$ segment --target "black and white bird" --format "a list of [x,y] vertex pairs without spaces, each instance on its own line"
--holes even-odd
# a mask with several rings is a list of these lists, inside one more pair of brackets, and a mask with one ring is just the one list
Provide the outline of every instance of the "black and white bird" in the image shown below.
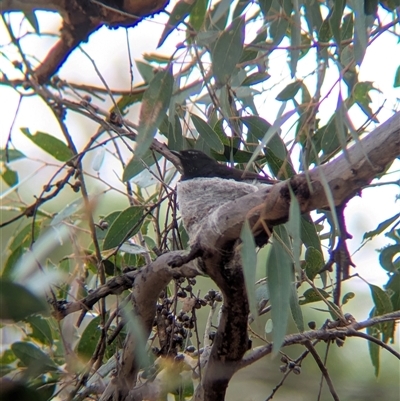
[[180,151],[170,151],[179,158],[182,169],[182,176],[180,181],[177,186],[178,203],[184,226],[189,234],[190,242],[194,243],[198,234],[199,234],[206,224],[214,230],[218,232],[218,225],[215,217],[217,216],[219,208],[228,206],[228,203],[241,197],[257,191],[261,189],[265,189],[279,182],[268,177],[257,174],[253,172],[247,172],[221,164],[206,154],[198,150],[191,149]]

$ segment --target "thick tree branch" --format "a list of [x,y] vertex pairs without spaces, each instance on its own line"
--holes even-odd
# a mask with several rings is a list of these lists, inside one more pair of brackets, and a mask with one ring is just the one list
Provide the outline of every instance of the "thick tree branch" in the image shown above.
[[192,241],[204,250],[223,249],[226,244],[239,238],[242,225],[246,218],[254,225],[253,229],[261,231],[262,227],[258,220],[262,219],[269,225],[278,224],[287,220],[290,206],[290,195],[288,186],[291,186],[299,202],[302,213],[329,207],[328,197],[324,188],[326,182],[336,206],[351,198],[383,171],[395,158],[400,156],[400,113],[397,113],[359,142],[347,150],[347,157],[343,154],[333,161],[304,173],[295,176],[291,179],[268,188],[260,190],[225,204],[216,210],[204,223],[197,237]]

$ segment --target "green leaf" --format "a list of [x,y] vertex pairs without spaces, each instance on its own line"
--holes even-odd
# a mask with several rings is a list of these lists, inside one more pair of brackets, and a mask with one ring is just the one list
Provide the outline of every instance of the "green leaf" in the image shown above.
[[10,320],[19,321],[33,314],[46,312],[48,308],[45,302],[34,295],[23,286],[2,278],[0,280],[0,319],[5,320]]
[[259,0],[258,3],[262,13],[263,13],[264,17],[264,19],[266,18],[273,2],[273,0]]
[[278,226],[274,228],[274,238],[267,262],[268,288],[269,289],[273,326],[273,354],[277,354],[284,339],[286,332],[288,320],[288,316],[290,312],[290,300],[291,288],[293,277],[292,266],[293,264],[290,256],[282,243],[289,244],[289,240],[284,226]]
[[55,226],[61,223],[68,218],[76,213],[84,206],[84,202],[82,198],[77,199],[71,203],[66,205],[60,212],[56,214],[50,224],[51,226]]
[[23,320],[31,327],[32,331],[29,336],[43,344],[48,345],[52,345],[53,341],[51,329],[48,321],[40,316],[31,316]]
[[46,133],[38,131],[32,135],[28,128],[21,128],[22,133],[34,143],[43,150],[47,153],[51,155],[56,159],[60,161],[65,162],[69,160],[74,156],[72,151],[68,147],[67,145],[58,139]]
[[364,7],[363,2],[355,0],[351,1],[351,6],[354,12],[355,17],[354,24],[354,55],[356,63],[359,65],[361,64],[365,54],[368,44],[368,36],[366,18],[364,11]]
[[3,171],[1,175],[4,181],[9,187],[13,187],[14,185],[18,184],[19,180],[18,177],[18,173],[12,170],[6,165],[3,166]]
[[289,211],[289,219],[287,223],[288,233],[292,239],[293,257],[296,270],[299,275],[301,275],[300,259],[301,247],[301,238],[300,231],[301,217],[299,204],[297,199],[293,192],[292,188],[289,186],[290,192],[290,198],[291,196]]
[[220,35],[212,51],[212,60],[213,74],[218,83],[222,85],[228,83],[232,74],[236,67],[236,65],[239,61],[243,52],[244,34],[244,18],[240,17],[233,21],[231,25]]
[[391,275],[390,279],[385,287],[391,294],[390,298],[392,303],[393,309],[394,310],[400,310],[400,274],[399,272]]
[[248,300],[249,302],[250,312],[253,316],[254,320],[258,316],[257,305],[255,294],[256,270],[257,261],[256,246],[251,228],[250,227],[248,220],[246,220],[242,228],[240,237],[242,241],[241,256],[242,261],[244,278]]
[[270,75],[267,73],[269,72],[256,72],[247,76],[245,80],[242,82],[242,86],[249,86],[253,85],[258,84],[265,81],[270,78]]
[[341,304],[343,305],[349,302],[349,300],[353,299],[355,297],[355,293],[353,292],[349,292],[347,293],[343,296]]
[[322,253],[313,247],[311,246],[309,247],[308,247],[305,254],[305,258],[306,262],[305,269],[307,276],[310,280],[313,280],[318,273],[322,268],[324,265],[324,259]]
[[166,39],[179,24],[184,21],[184,20],[189,14],[192,8],[196,1],[194,0],[179,0],[175,5],[173,9],[170,14],[168,22],[165,25],[164,31],[163,31],[158,44],[157,47],[159,47],[164,43]]
[[291,77],[294,77],[296,74],[297,65],[300,55],[300,51],[299,47],[301,44],[301,18],[299,6],[299,0],[292,0],[293,4],[293,8],[294,12],[292,16],[292,21],[290,25],[291,34],[290,35],[291,44],[290,57],[290,61],[289,65],[290,67]]
[[36,371],[43,373],[51,371],[54,371],[58,369],[57,365],[50,359],[50,357],[33,344],[28,342],[16,342],[11,345],[12,350],[16,356],[25,366],[30,368],[34,367]]
[[[14,149],[0,149],[0,162],[8,163],[19,159],[27,157],[23,154],[23,153],[18,150]],[[7,158],[8,155],[8,160]]]
[[[393,311],[393,306],[390,298],[387,292],[386,292],[379,287],[371,284],[369,284],[370,289],[375,307],[376,315],[382,315]],[[386,343],[394,336],[394,322],[392,321],[390,322],[385,322],[380,324],[379,328],[383,336],[382,341]]]
[[352,39],[353,37],[354,24],[353,17],[353,13],[350,13],[343,17],[343,22],[341,30],[341,37],[342,41],[344,41]]
[[177,114],[174,115],[174,120],[173,122],[168,124],[168,145],[169,149],[178,151],[179,150],[183,149],[184,145],[183,140],[183,135],[181,123],[179,118]]
[[[144,90],[137,90],[129,94],[123,95],[117,102],[117,106],[121,112],[122,113],[123,113],[125,109],[132,105],[132,104],[141,102],[143,98],[143,96]],[[115,106],[113,106],[110,112],[116,112]]]
[[319,251],[322,256],[321,240],[320,242],[320,240],[315,226],[311,220],[310,222],[308,216],[302,216],[301,221],[301,239],[304,244],[307,248],[312,247]]
[[[368,341],[368,345],[371,362],[375,369],[374,372],[376,377],[380,376],[379,375],[380,367],[380,346],[372,341]],[[380,337],[379,332],[376,328],[372,326],[373,327],[367,327],[367,334],[379,340],[380,342]]]
[[25,17],[33,28],[36,34],[40,34],[39,23],[35,13],[35,11],[23,11],[23,13]]
[[346,4],[346,0],[336,0],[333,4],[333,9],[331,15],[329,19],[329,23],[334,37],[337,44],[340,45],[341,41],[341,22],[343,14],[344,9]]
[[103,250],[111,249],[120,245],[124,241],[138,232],[140,228],[139,222],[142,220],[143,214],[143,207],[139,206],[131,206],[121,212],[108,229],[104,241],[103,246]]
[[165,70],[157,73],[144,93],[140,112],[138,134],[136,142],[135,157],[139,158],[143,156],[149,148],[156,133],[158,127],[162,121],[165,113],[168,108],[171,99],[174,80],[173,76],[169,70]]
[[400,253],[400,244],[395,244],[397,245],[392,245],[385,248],[381,251],[379,257],[379,261],[382,267],[389,272],[393,273],[398,271],[400,267],[400,263],[396,263],[396,264],[393,262],[394,256],[399,253]]
[[149,149],[148,149],[143,156],[144,157],[138,158],[135,156],[130,160],[124,170],[122,178],[123,182],[130,180],[139,174],[146,168],[145,165],[149,167],[155,164],[155,160],[159,160],[162,156],[161,154],[155,153]]
[[297,93],[302,86],[302,82],[298,80],[294,82],[289,84],[276,96],[276,100],[281,101],[286,101],[294,98]]
[[1,273],[3,278],[10,278],[14,272],[14,270],[17,265],[17,263],[26,250],[26,247],[20,246],[12,250],[5,262]]
[[396,71],[395,77],[394,80],[393,87],[395,87],[395,88],[400,86],[400,66],[399,66]]
[[101,316],[99,315],[92,319],[86,327],[81,336],[78,344],[76,348],[76,351],[79,357],[86,361],[89,361],[95,350],[96,346],[101,334],[101,330],[100,326],[101,320]]
[[204,23],[204,21],[206,17],[209,0],[196,0],[194,5],[190,13],[189,22],[193,29],[197,32],[201,29]]
[[153,79],[156,74],[156,69],[150,64],[139,60],[135,60],[136,66],[140,74],[146,83],[150,83]]
[[303,332],[304,330],[304,321],[302,312],[300,306],[296,289],[296,285],[294,282],[291,286],[290,299],[290,307],[292,316],[297,328],[298,328],[299,332]]
[[305,299],[299,301],[300,305],[304,305],[310,303],[322,301],[321,295],[324,299],[326,299],[330,297],[330,296],[327,292],[322,289],[318,289],[318,292],[313,289],[314,288],[308,288],[303,294],[303,295]]
[[215,150],[216,152],[221,153],[224,151],[224,147],[219,137],[214,130],[210,127],[208,123],[203,120],[199,117],[191,113],[191,118],[196,129],[207,144],[211,148]]
[[352,90],[351,99],[352,102],[356,102],[357,104],[366,115],[368,117],[372,119],[376,122],[378,122],[370,106],[372,102],[371,96],[370,96],[369,92],[373,90],[377,90],[373,87],[373,82],[365,81],[367,82],[357,82]]
[[286,35],[288,31],[289,23],[290,19],[290,15],[285,15],[284,9],[280,7],[279,3],[275,0],[273,3],[273,8],[270,14],[274,15],[273,16],[273,20],[270,26],[270,34],[273,40],[273,47],[278,46]]

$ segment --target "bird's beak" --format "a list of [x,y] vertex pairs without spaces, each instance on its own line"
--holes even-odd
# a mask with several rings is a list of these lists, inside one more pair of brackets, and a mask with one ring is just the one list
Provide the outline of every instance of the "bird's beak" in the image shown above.
[[180,152],[173,150],[169,150],[171,153],[180,159],[181,155],[180,156]]

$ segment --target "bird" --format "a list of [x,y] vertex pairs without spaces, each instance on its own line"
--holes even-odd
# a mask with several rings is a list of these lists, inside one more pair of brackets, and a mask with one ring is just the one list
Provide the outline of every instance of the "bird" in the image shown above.
[[253,172],[241,170],[217,163],[217,161],[198,149],[190,149],[186,150],[177,151],[171,150],[171,152],[178,158],[182,167],[183,173],[181,177],[181,181],[190,180],[196,178],[219,178],[244,182],[255,181],[265,184],[273,185],[279,182],[267,176],[263,176]]

